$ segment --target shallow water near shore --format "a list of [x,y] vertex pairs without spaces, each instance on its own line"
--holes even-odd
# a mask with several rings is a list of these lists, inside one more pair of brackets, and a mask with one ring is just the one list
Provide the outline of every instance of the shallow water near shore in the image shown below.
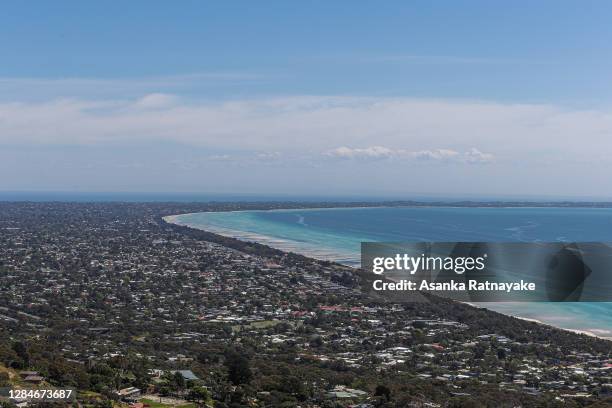
[[[358,265],[360,260],[360,242],[365,241],[479,241],[493,242],[586,241],[612,241],[612,208],[539,208],[415,207],[375,207],[367,208],[311,209],[194,213],[167,217],[167,221],[250,241],[256,241],[286,251],[300,253],[313,258],[331,260],[353,266]],[[612,339],[612,303],[487,303],[478,305],[507,314],[534,320],[557,327],[586,333]]]

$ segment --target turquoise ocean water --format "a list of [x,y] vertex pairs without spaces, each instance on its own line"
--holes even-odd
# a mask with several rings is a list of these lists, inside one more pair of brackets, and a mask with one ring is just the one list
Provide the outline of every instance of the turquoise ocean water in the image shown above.
[[[185,214],[174,217],[173,222],[207,230],[240,239],[260,242],[282,250],[295,252],[316,258],[332,260],[351,265],[358,265],[360,256],[360,241],[471,241],[504,242],[567,241],[612,241],[612,209],[566,208],[457,208],[446,207],[395,208],[351,208],[226,212]],[[488,303],[481,306],[504,313],[537,320],[560,328],[583,331],[612,339],[612,303]]]

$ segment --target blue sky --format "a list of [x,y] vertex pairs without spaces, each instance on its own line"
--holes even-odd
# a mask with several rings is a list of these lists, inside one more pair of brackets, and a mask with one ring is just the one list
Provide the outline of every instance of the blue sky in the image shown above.
[[202,83],[194,93],[239,96],[257,94],[351,94],[485,98],[500,100],[546,101],[574,103],[609,102],[612,89],[612,56],[610,52],[612,4],[604,1],[584,3],[576,1],[513,2],[502,7],[499,3],[483,1],[434,2],[426,1],[353,2],[349,1],[267,2],[213,2],[185,1],[178,4],[151,1],[115,2],[58,1],[31,5],[21,2],[6,3],[0,19],[0,33],[4,57],[0,69],[2,77],[67,78],[117,78],[134,79],[208,73],[231,73],[258,80],[220,85]]
[[602,175],[612,171],[612,111],[612,3],[604,1],[553,1],[500,3],[487,1],[411,2],[287,1],[167,2],[44,2],[36,3],[5,2],[0,17],[0,171],[11,176],[0,179],[0,190],[181,191],[317,194],[332,191],[342,194],[407,195],[414,193],[497,195],[608,196],[610,182]]

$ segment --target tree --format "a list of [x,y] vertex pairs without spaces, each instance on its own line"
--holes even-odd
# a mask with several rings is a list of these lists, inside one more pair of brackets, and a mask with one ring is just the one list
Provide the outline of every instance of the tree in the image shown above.
[[231,352],[226,356],[225,365],[228,370],[228,375],[229,379],[234,385],[247,384],[251,381],[252,377],[252,372],[250,368],[250,364],[248,359],[242,355],[235,352]]
[[323,340],[321,336],[315,335],[317,336],[312,336],[309,342],[311,347],[318,348],[322,346],[323,344]]
[[375,390],[375,396],[384,397],[388,402],[391,398],[391,391],[387,386],[383,385],[378,385]]
[[210,398],[210,394],[206,388],[201,386],[196,386],[191,389],[191,390],[189,394],[189,399],[198,402],[206,401]]
[[27,367],[29,364],[29,358],[30,360],[29,354],[25,345],[21,342],[17,342],[13,344],[13,350],[22,361],[23,367]]
[[10,384],[10,378],[7,372],[1,372],[0,375],[0,387],[8,387]]
[[178,371],[174,373],[173,378],[173,382],[177,389],[183,389],[185,386],[185,380],[182,374]]

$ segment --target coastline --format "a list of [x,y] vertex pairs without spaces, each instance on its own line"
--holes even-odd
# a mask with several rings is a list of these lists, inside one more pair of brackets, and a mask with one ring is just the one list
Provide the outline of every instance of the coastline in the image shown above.
[[[179,217],[203,213],[201,212],[170,215],[162,217],[165,222],[210,232],[218,235],[243,241],[254,241],[281,251],[298,253],[304,256],[317,260],[331,261],[351,267],[358,267],[358,264],[346,262],[347,257],[339,254],[334,255],[333,251],[318,249],[306,250],[302,247],[293,246],[289,247],[283,239],[270,237],[252,232],[242,231],[226,228],[222,228],[212,225],[195,225],[188,222],[180,222]],[[577,334],[581,334],[605,340],[612,341],[612,331],[595,328],[569,328],[544,322],[538,318],[523,316],[514,312],[508,312],[489,307],[484,303],[479,304],[470,304],[470,306],[487,309],[499,313],[519,319],[570,332]],[[293,209],[249,210],[224,211],[228,213],[238,212],[289,211],[325,210],[340,209],[365,208],[382,208],[380,207],[333,207]],[[525,207],[509,207],[512,208],[527,208]]]
[[554,326],[546,323],[538,319],[519,316],[510,314],[509,316],[515,317],[515,318],[551,327],[575,333],[606,340],[612,341],[612,337],[606,336],[600,336],[594,332],[601,329],[572,329]]
[[[302,243],[299,245],[293,245],[293,241],[266,235],[264,234],[217,226],[209,224],[205,226],[178,221],[178,218],[182,216],[188,216],[200,213],[185,213],[161,217],[164,221],[178,225],[198,229],[220,235],[229,238],[237,239],[245,242],[252,241],[265,245],[284,252],[293,252],[317,260],[335,262],[352,268],[359,267],[359,263],[351,260],[353,255],[347,253],[343,253],[338,249],[323,249],[317,246],[309,245]],[[244,212],[242,213],[252,212],[249,210],[227,211],[234,213]],[[268,210],[252,210],[259,212]],[[269,210],[272,211],[284,211],[282,210]]]

